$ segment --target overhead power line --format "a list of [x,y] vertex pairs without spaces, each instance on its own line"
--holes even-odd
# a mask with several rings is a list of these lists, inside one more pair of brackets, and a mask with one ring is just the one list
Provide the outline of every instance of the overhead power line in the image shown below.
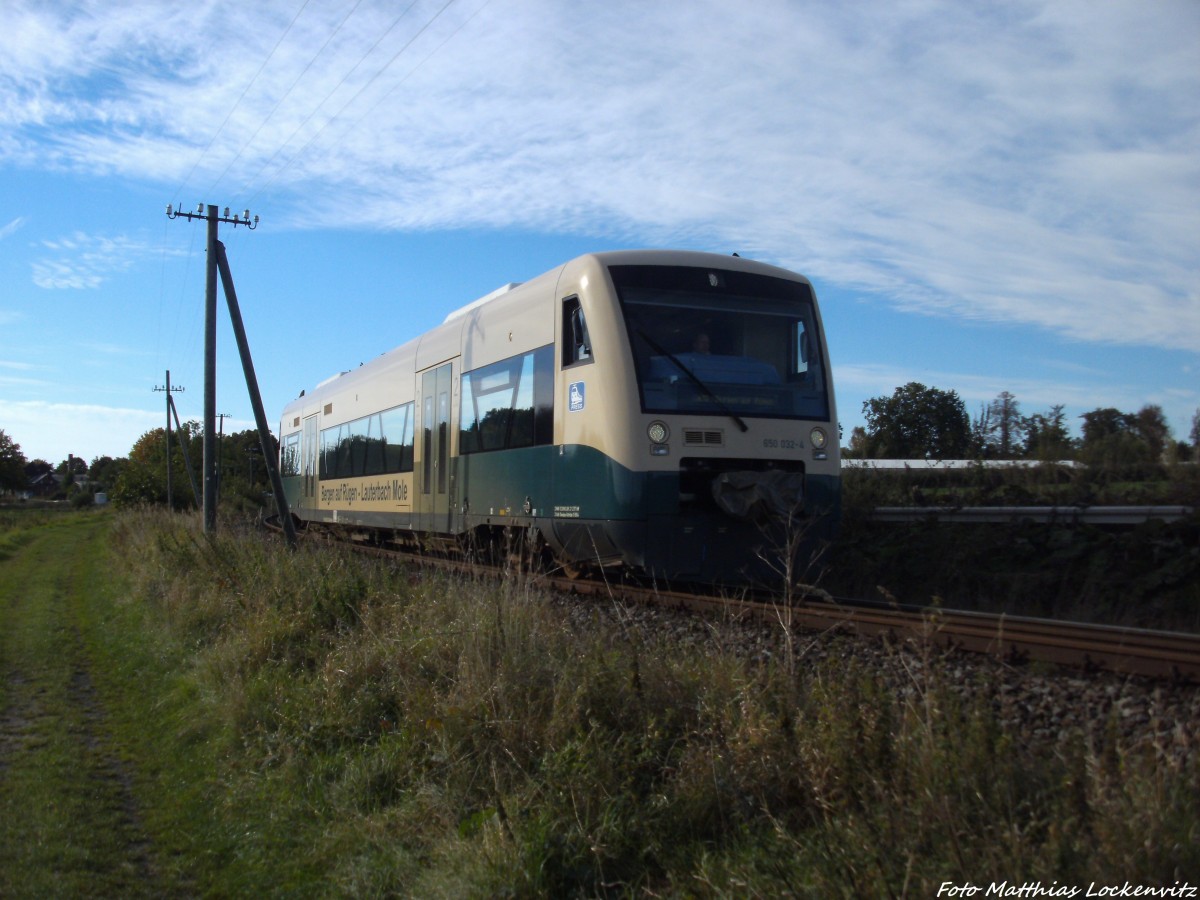
[[[367,50],[363,53],[355,64],[325,96],[262,166],[248,183],[254,183],[300,132],[359,68],[371,53],[387,38],[400,22],[416,4],[416,0],[412,0],[396,17],[391,24]],[[261,191],[261,187],[251,199],[256,198]],[[389,61],[382,71],[392,63]],[[378,77],[378,72],[371,81]]]
[[208,153],[242,101],[255,83],[292,29],[310,1],[305,0],[300,8],[251,79],[247,84],[204,149],[197,157],[189,171],[173,194],[178,197],[200,164]]
[[[456,0],[449,0],[400,48],[376,74],[347,100],[330,119],[325,122],[293,156],[276,171],[266,183],[255,192],[251,199],[256,198],[284,172],[288,170],[342,113],[376,82],[409,47],[431,27],[434,23]],[[422,60],[376,103],[368,111],[373,110],[434,54],[469,23],[487,4],[485,3],[456,29],[451,35]],[[274,159],[283,148],[278,151],[260,170],[260,174]]]
[[351,132],[365,119],[389,98],[417,71],[465,28],[481,12],[490,4],[491,0],[486,0],[479,7],[440,43],[436,46],[373,104],[356,119],[351,124],[342,134],[343,137]]
[[358,0],[332,31],[321,46],[311,58],[304,68],[296,77],[286,91],[281,95],[272,108],[264,117],[252,134],[243,144],[236,154],[229,162],[219,176],[215,179],[210,188],[210,193],[216,188],[247,148],[251,145],[268,122],[283,103],[292,93],[301,80],[310,70],[317,60],[361,5],[364,0]]

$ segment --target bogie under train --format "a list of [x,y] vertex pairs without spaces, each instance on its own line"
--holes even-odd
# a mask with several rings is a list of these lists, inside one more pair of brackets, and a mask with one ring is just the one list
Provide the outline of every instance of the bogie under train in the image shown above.
[[593,566],[621,566],[667,580],[733,583],[777,579],[787,553],[814,547],[831,536],[840,503],[840,462],[832,381],[819,310],[809,281],[796,273],[741,258],[689,252],[625,251],[582,256],[524,284],[507,286],[449,315],[442,325],[356,369],[331,378],[287,405],[281,417],[281,469],[291,513],[300,523],[345,528],[356,537],[378,543],[442,548],[495,546],[505,534],[520,534],[568,571]]

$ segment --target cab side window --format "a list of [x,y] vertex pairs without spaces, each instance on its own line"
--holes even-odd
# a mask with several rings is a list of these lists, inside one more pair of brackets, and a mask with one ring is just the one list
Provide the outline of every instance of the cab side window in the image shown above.
[[566,367],[579,363],[592,361],[592,346],[582,308],[578,297],[567,297],[563,303],[562,367]]

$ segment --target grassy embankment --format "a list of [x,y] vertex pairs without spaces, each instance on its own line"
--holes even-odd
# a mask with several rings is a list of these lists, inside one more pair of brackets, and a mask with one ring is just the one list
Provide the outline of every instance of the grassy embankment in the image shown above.
[[[495,586],[443,575],[413,576],[324,547],[290,553],[250,532],[203,537],[192,518],[156,514],[86,515],[6,534],[0,609],[5,683],[0,751],[1,893],[19,895],[145,894],[487,896],[651,895],[658,896],[933,896],[942,881],[1172,882],[1200,871],[1200,764],[1176,766],[1153,747],[1091,746],[1069,735],[1043,745],[1026,744],[997,725],[989,684],[967,705],[931,677],[903,698],[855,663],[747,662],[714,642],[693,648],[600,621],[584,630],[519,577]],[[37,716],[21,692],[37,690]],[[72,690],[85,672],[90,692]]]

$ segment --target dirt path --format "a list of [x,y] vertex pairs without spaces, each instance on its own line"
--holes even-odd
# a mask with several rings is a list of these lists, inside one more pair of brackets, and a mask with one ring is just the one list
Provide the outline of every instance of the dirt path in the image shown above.
[[113,745],[104,707],[96,688],[79,614],[92,586],[102,580],[104,519],[98,518],[40,526],[27,541],[0,560],[0,775],[0,897],[163,896],[156,874],[153,849],[141,824],[131,771]]

